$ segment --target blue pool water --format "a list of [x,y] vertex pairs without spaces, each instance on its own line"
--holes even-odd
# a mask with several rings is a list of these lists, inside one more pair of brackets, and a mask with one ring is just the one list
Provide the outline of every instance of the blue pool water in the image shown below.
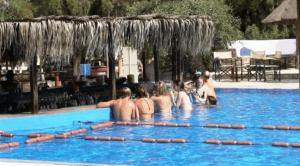
[[[279,142],[300,143],[300,131],[268,130],[264,130],[259,127],[266,125],[281,125],[300,126],[300,95],[299,91],[293,90],[218,90],[219,102],[219,106],[215,108],[196,108],[192,113],[174,111],[172,116],[162,116],[157,114],[154,121],[161,121],[179,123],[190,123],[194,126],[187,128],[168,128],[149,126],[115,126],[103,130],[93,131],[89,130],[87,135],[110,136],[122,136],[127,138],[131,141],[117,142],[85,141],[78,136],[63,140],[57,140],[28,145],[24,144],[25,138],[23,135],[30,133],[57,133],[83,127],[89,127],[89,125],[78,122],[79,120],[86,121],[105,121],[108,117],[108,110],[94,110],[77,113],[69,113],[62,118],[58,115],[51,115],[43,117],[32,117],[32,119],[26,119],[25,128],[22,119],[0,119],[0,130],[6,130],[18,135],[12,138],[6,138],[0,137],[0,143],[6,142],[17,141],[21,142],[21,147],[0,151],[0,158],[55,161],[64,162],[96,163],[111,164],[140,165],[259,165],[300,165],[300,148],[289,148],[272,147],[271,142]],[[201,143],[208,139],[215,139],[226,140],[230,139],[239,140],[248,140],[257,144],[250,146],[212,145]],[[189,141],[189,143],[181,144],[173,144],[143,143],[138,140],[146,137],[155,138],[183,138]],[[243,124],[249,127],[243,130],[210,128],[205,128],[199,127],[209,123]],[[27,129],[30,124],[32,128]],[[52,122],[56,119],[55,124]]]

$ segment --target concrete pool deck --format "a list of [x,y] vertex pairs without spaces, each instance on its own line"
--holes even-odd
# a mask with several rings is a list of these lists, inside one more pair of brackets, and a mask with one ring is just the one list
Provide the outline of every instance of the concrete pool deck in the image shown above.
[[299,81],[294,79],[292,80],[273,81],[262,82],[260,81],[242,81],[238,82],[228,81],[214,81],[214,84],[216,88],[221,88],[221,89],[225,88],[229,88],[236,89],[234,88],[243,89],[299,89]]

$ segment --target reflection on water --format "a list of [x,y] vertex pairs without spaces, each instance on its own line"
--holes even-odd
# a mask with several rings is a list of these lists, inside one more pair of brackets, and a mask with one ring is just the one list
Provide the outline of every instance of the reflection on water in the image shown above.
[[172,116],[173,117],[171,112],[169,113],[160,113],[159,120],[162,121],[168,121],[172,120]]

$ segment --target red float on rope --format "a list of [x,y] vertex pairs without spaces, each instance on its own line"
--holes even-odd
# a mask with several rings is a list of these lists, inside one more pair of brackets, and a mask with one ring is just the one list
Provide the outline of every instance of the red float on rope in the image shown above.
[[60,135],[55,135],[55,138],[58,139],[65,139],[69,137],[71,135],[58,134]]
[[125,138],[123,137],[111,137],[111,141],[125,141]]
[[9,144],[0,144],[0,149],[5,149],[9,148]]
[[154,122],[140,122],[140,125],[154,125]]
[[48,136],[52,134],[44,134],[32,133],[34,134],[29,134],[28,137],[31,138],[35,138],[44,136]]
[[170,143],[171,141],[171,139],[167,139],[161,138],[163,139],[156,139],[156,142],[159,143]]
[[234,129],[245,129],[246,128],[245,125],[241,124],[236,124],[238,125],[231,125],[231,128]]
[[33,139],[29,139],[25,141],[26,144],[30,144],[38,142],[37,138],[31,138]]
[[188,142],[184,139],[171,139],[171,143],[185,143]]
[[190,127],[192,125],[188,123],[185,124],[177,124],[178,127]]
[[231,125],[229,124],[219,124],[218,127],[221,128],[231,128]]
[[10,142],[12,143],[8,143],[9,147],[17,147],[21,144],[18,142]]
[[296,148],[300,148],[300,143],[294,143],[290,145],[291,147]]
[[290,130],[300,130],[300,126],[292,126],[291,125]]
[[154,126],[166,126],[166,123],[162,122],[158,122],[154,123]]
[[107,136],[97,136],[97,140],[106,141],[110,141],[111,139],[111,137]]
[[71,135],[74,135],[82,133],[87,132],[87,129],[82,128],[80,129],[79,129],[71,131]]
[[207,140],[203,143],[210,144],[221,144],[221,141],[220,140],[210,139],[211,140]]
[[288,147],[289,145],[289,143],[285,142],[275,142],[271,144],[273,145],[271,146],[284,147]]
[[87,140],[97,140],[97,136],[85,136],[84,139]]
[[252,145],[254,144],[250,141],[237,141],[236,144],[239,145]]
[[171,123],[167,123],[166,126],[169,127],[179,127],[178,124]]
[[144,138],[143,137],[142,142],[151,143],[155,143],[156,141],[156,139],[150,138]]
[[105,128],[110,127],[113,125],[113,122],[109,121],[105,122],[99,124],[93,125],[90,127],[94,130],[101,129]]
[[0,135],[4,137],[13,137],[13,134],[11,133],[1,131]]
[[276,129],[279,130],[289,130],[291,128],[288,126],[276,126]]
[[223,140],[221,141],[223,145],[236,145],[237,143],[237,141],[235,140]]

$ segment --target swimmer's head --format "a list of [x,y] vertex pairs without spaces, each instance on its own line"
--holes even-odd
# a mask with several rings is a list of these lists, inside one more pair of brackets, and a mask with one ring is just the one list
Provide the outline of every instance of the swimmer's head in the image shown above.
[[163,81],[159,81],[158,83],[157,81],[155,88],[155,92],[157,96],[163,95],[167,95],[168,93],[167,87],[166,86],[164,82]]
[[149,95],[148,91],[147,90],[143,85],[139,85],[139,86],[136,93],[136,97],[141,98],[148,97]]
[[131,97],[132,93],[130,89],[131,88],[125,87],[121,89],[123,90],[120,91],[120,97],[122,98]]
[[209,71],[205,71],[203,75],[203,78],[207,80],[210,78],[210,72]]

